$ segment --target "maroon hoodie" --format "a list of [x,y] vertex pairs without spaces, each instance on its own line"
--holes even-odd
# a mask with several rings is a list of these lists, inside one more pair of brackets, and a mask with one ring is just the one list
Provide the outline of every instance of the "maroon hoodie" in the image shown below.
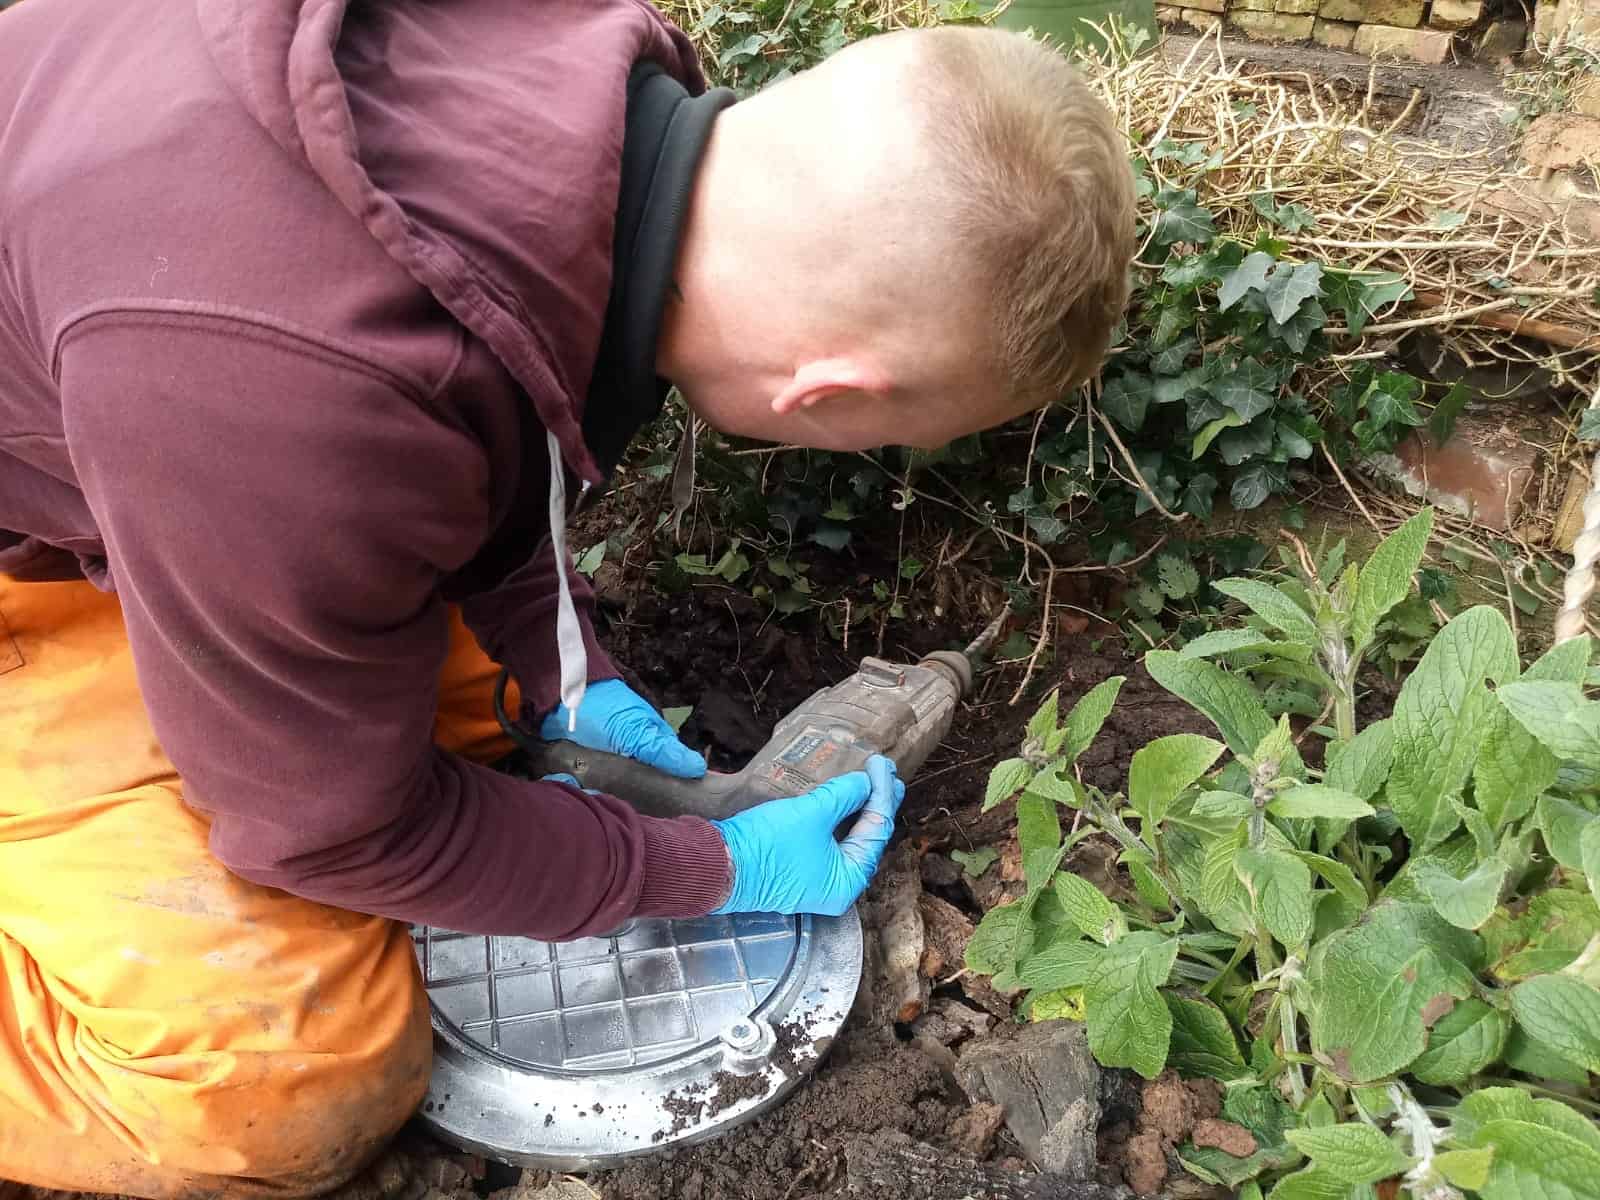
[[[0,571],[24,578],[79,573],[120,596],[144,697],[161,744],[184,777],[186,802],[211,815],[213,851],[240,876],[345,908],[463,930],[574,938],[640,915],[703,914],[726,894],[729,870],[719,835],[705,821],[645,819],[617,799],[495,774],[431,744],[448,601],[456,600],[479,642],[514,671],[534,713],[615,672],[594,642],[581,578],[560,602],[562,486],[550,486],[552,456],[558,485],[603,481],[596,441],[621,442],[592,397],[603,339],[613,341],[613,260],[631,77],[648,61],[697,95],[704,87],[689,43],[641,0],[159,0],[30,0],[0,15]],[[607,397],[660,387],[622,366]],[[566,686],[556,645],[564,623]]]

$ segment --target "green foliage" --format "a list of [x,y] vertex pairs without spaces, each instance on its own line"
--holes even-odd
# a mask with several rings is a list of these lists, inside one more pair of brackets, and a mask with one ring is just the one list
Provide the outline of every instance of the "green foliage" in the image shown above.
[[[1074,1015],[1059,996],[1079,1002],[1096,1057],[1151,1078],[1169,1066],[1228,1084],[1225,1115],[1256,1133],[1258,1150],[1246,1160],[1187,1146],[1180,1156],[1199,1177],[1279,1200],[1370,1197],[1388,1179],[1419,1197],[1600,1196],[1600,1098],[1592,1084],[1600,1056],[1600,704],[1585,694],[1592,648],[1580,637],[1523,668],[1506,617],[1491,608],[1468,609],[1441,627],[1400,690],[1392,718],[1357,728],[1357,672],[1392,612],[1411,598],[1432,524],[1428,511],[1404,525],[1359,566],[1332,555],[1293,578],[1239,578],[1216,587],[1247,610],[1246,624],[1144,656],[1150,675],[1214,723],[1222,741],[1187,733],[1155,739],[1132,755],[1125,796],[1076,782],[1069,769],[1102,724],[1118,679],[1063,713],[1054,695],[1030,722],[1024,755],[994,769],[991,801],[1017,796],[1028,896],[990,913],[978,927],[967,965],[1026,995],[1025,1012]],[[1111,898],[1059,868],[1068,847],[1088,833],[1111,840],[1136,886]],[[1296,673],[1335,720],[1300,732],[1264,705],[1257,684],[1283,670]],[[1078,810],[1067,838],[1056,805]]]

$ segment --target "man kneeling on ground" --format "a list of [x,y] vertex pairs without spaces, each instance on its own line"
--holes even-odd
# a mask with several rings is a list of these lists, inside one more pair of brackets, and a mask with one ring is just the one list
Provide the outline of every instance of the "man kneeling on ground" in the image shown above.
[[[842,912],[876,868],[903,790],[887,764],[722,822],[642,817],[622,798],[489,770],[507,747],[489,701],[502,663],[532,727],[691,777],[706,769],[611,664],[591,633],[592,594],[567,565],[568,502],[601,485],[674,384],[700,419],[731,434],[839,450],[942,444],[1057,400],[1095,371],[1126,299],[1133,226],[1131,172],[1110,118],[1060,56],[1013,33],[955,28],[875,37],[747,100],[706,88],[688,40],[639,0],[402,0],[360,5],[340,0],[28,0],[0,15],[0,1126],[0,1176],[49,1187],[166,1197],[310,1194],[347,1178],[415,1109],[430,1071],[429,1018],[405,923],[561,940],[603,932],[629,919],[741,911]],[[842,845],[831,830],[856,809],[865,813]]]

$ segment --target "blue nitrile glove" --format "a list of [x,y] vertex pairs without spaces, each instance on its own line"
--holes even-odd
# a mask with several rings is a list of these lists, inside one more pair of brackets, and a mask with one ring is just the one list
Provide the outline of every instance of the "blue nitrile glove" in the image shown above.
[[[730,896],[715,912],[816,913],[835,917],[846,912],[870,883],[892,833],[894,817],[906,792],[893,763],[883,756],[872,756],[865,770],[839,776],[804,795],[769,801],[724,820],[713,821],[725,841],[734,874]],[[841,844],[833,839],[836,825],[866,805]]]
[[675,777],[701,778],[708,770],[704,759],[682,743],[664,718],[620,679],[611,679],[589,685],[580,703],[575,730],[569,731],[569,710],[561,704],[543,720],[539,735],[547,741],[569,739],[587,748],[629,757]]

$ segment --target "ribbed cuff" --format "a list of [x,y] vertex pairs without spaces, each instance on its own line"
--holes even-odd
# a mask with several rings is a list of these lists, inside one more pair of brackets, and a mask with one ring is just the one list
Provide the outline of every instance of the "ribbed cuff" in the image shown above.
[[729,894],[732,880],[731,864],[721,835],[709,821],[698,817],[661,818],[640,818],[645,840],[643,882],[635,915],[645,917],[686,918],[706,915],[722,904]]

